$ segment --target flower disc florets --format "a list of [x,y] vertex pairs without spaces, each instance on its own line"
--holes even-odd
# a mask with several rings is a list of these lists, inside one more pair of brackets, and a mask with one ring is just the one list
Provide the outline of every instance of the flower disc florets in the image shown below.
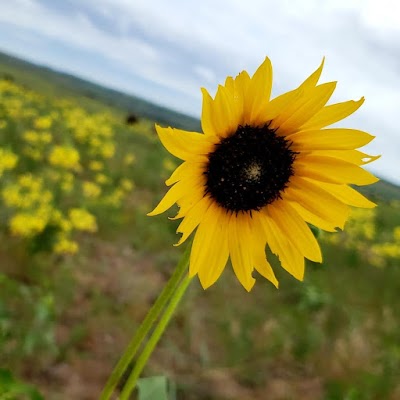
[[209,162],[205,172],[207,177],[206,192],[222,207],[229,211],[234,212],[257,210],[279,198],[293,174],[293,164],[296,153],[290,150],[290,142],[280,136],[266,124],[260,127],[246,126],[239,126],[235,133],[221,140],[216,146],[214,151],[209,154]]

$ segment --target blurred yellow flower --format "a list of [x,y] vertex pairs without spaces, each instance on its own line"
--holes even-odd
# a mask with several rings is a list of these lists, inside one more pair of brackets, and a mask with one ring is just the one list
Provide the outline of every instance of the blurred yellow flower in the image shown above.
[[0,147],[0,176],[2,175],[5,170],[11,170],[15,168],[17,164],[18,160],[18,156],[11,151]]
[[30,143],[37,143],[39,140],[39,133],[35,131],[31,130],[29,130],[24,132],[23,137],[24,140]]
[[84,196],[88,198],[96,198],[100,196],[101,192],[101,187],[95,183],[89,181],[85,181],[84,183],[83,181],[82,187]]
[[95,179],[98,184],[105,184],[109,182],[109,178],[104,174],[99,173],[101,174],[96,174]]
[[113,143],[109,142],[106,143],[105,142],[101,148],[101,155],[105,158],[107,159],[113,157],[115,153],[115,146]]
[[79,247],[77,242],[68,239],[64,237],[61,237],[55,244],[53,249],[54,253],[59,254],[76,254],[78,251]]
[[49,161],[51,165],[56,166],[67,169],[76,170],[80,170],[80,163],[79,165],[80,157],[79,152],[75,148],[68,146],[60,146],[58,145],[53,147],[53,148],[49,155]]
[[71,223],[74,228],[81,231],[93,232],[97,231],[97,224],[95,216],[90,213],[86,210],[81,208],[73,208],[69,210],[68,214]]
[[100,171],[104,169],[104,164],[103,162],[94,160],[89,163],[89,169],[93,171]]
[[127,192],[131,192],[134,187],[134,186],[133,182],[128,179],[124,178],[123,180],[122,178],[120,185],[123,190]]
[[49,220],[43,215],[38,214],[34,215],[24,212],[15,214],[11,219],[9,223],[11,233],[15,236],[27,237],[31,237],[43,231]]
[[50,116],[41,116],[43,117],[38,117],[34,122],[34,127],[37,129],[48,129],[50,128],[52,124],[52,120]]

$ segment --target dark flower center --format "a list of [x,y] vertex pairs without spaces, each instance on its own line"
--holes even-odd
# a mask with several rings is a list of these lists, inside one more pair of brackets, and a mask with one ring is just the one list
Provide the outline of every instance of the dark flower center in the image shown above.
[[206,191],[219,205],[232,212],[259,210],[266,205],[271,203],[281,197],[281,192],[286,188],[290,178],[293,174],[293,162],[297,154],[290,149],[291,143],[284,138],[276,135],[275,131],[269,128],[269,123],[259,127],[255,127],[247,125],[238,127],[237,131],[217,144],[214,151],[209,154],[209,160],[205,174],[207,178],[206,185]]

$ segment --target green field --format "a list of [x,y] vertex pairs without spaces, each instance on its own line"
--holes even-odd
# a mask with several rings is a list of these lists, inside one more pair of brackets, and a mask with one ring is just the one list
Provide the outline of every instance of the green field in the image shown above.
[[[119,356],[172,272],[184,249],[175,247],[177,221],[169,221],[166,215],[150,218],[146,216],[165,192],[164,182],[178,163],[158,142],[153,122],[197,130],[199,121],[126,95],[0,54],[0,399],[96,399]],[[276,400],[395,400],[400,398],[400,188],[384,180],[362,191],[379,205],[376,209],[355,212],[344,233],[320,234],[324,257],[324,264],[307,263],[305,282],[299,282],[283,271],[271,256],[280,285],[279,291],[260,276],[250,294],[244,291],[228,266],[220,280],[206,291],[194,280],[171,324],[145,370],[145,376],[165,375],[175,384],[177,399],[188,400]],[[26,392],[26,398],[2,394],[13,387]],[[125,118],[133,112],[139,121],[129,126]]]

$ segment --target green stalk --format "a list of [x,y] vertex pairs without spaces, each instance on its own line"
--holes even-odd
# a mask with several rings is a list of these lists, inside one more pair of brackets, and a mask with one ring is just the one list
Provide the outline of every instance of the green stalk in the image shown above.
[[177,288],[166,309],[155,328],[154,331],[137,360],[133,369],[124,387],[120,396],[120,400],[128,400],[131,393],[135,387],[138,379],[149,358],[167,326],[173,314],[184,294],[192,279],[187,275],[182,281],[179,287]]
[[100,396],[100,400],[109,400],[117,385],[128,366],[136,354],[138,349],[158,318],[168,302],[175,294],[177,286],[186,272],[189,262],[191,245],[188,245],[172,276],[143,321],[128,345],[124,353],[115,367],[107,381],[105,386]]

